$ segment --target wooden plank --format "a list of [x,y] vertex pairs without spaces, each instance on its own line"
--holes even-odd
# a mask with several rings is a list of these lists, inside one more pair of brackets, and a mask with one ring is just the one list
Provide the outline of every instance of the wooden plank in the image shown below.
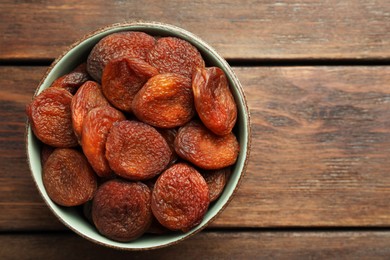
[[174,24],[195,33],[215,47],[224,57],[232,59],[386,59],[390,58],[390,2],[377,0],[372,1],[358,0],[341,1],[335,0],[298,1],[250,0],[225,2],[221,0],[183,1],[115,1],[111,5],[102,0],[97,0],[92,4],[88,1],[65,0],[57,1],[33,1],[7,0],[0,4],[1,13],[0,20],[0,60],[13,59],[53,59],[63,52],[67,46],[80,38],[86,33],[109,24],[131,20],[151,20]]
[[102,259],[121,257],[130,257],[134,259],[222,259],[306,259],[328,258],[347,259],[385,259],[390,257],[390,232],[262,232],[254,231],[252,232],[202,232],[178,244],[164,248],[146,251],[121,251],[97,245],[74,234],[63,233],[45,234],[12,234],[0,235],[0,242],[4,245],[0,249],[0,258],[5,259]]
[[[253,139],[251,156],[247,172],[239,190],[230,204],[221,215],[212,223],[212,227],[281,227],[300,226],[307,227],[330,226],[390,226],[390,174],[390,87],[390,66],[374,67],[252,67],[234,68],[244,87],[252,116]],[[7,231],[17,230],[64,229],[44,205],[32,181],[25,158],[24,135],[24,105],[30,98],[39,79],[46,69],[42,67],[0,67],[0,84],[1,88],[0,103],[0,167],[1,171],[0,192],[0,230]]]

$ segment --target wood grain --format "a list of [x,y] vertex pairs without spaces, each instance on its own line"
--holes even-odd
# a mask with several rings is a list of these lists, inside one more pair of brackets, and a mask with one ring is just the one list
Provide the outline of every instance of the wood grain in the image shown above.
[[298,1],[248,0],[227,2],[222,0],[182,1],[115,1],[109,4],[102,0],[91,1],[79,1],[7,0],[1,2],[0,29],[0,61],[9,60],[32,60],[53,59],[64,51],[66,47],[88,32],[109,24],[131,20],[151,20],[174,24],[195,33],[215,47],[225,58],[232,59],[283,60],[308,59],[390,59],[390,2],[377,0],[368,1],[362,0],[339,1],[335,0],[303,0]]
[[[224,212],[212,223],[212,227],[295,227],[344,226],[348,227],[369,226],[390,226],[390,220],[390,108],[390,66],[373,67],[239,67],[234,68],[244,87],[251,112],[253,136],[252,151],[248,170],[238,192]],[[39,80],[47,68],[41,67],[0,67],[0,92],[0,117],[2,121],[0,127],[0,231],[25,230],[60,230],[65,229],[44,205],[31,178],[26,161],[24,138],[24,104],[29,101]]]
[[133,259],[236,259],[242,258],[247,259],[327,259],[333,258],[342,259],[388,259],[390,255],[390,232],[256,232],[209,232],[205,231],[198,234],[176,245],[165,248],[148,251],[121,251],[97,245],[73,234],[64,233],[32,234],[16,234],[0,235],[0,243],[7,246],[0,247],[0,258],[5,259],[100,259],[129,257]]

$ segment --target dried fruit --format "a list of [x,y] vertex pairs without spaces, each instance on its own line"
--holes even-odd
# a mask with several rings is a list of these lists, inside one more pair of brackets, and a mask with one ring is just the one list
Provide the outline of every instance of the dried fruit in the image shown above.
[[93,81],[88,81],[82,85],[78,90],[74,96],[71,103],[72,121],[73,128],[76,135],[80,143],[82,134],[83,124],[85,118],[90,110],[97,107],[101,106],[105,106],[109,105],[109,103],[102,93],[101,86],[97,83]]
[[95,174],[83,154],[74,149],[64,148],[57,148],[50,156],[44,165],[42,179],[43,177],[43,183],[48,194],[51,199],[58,204],[64,206],[73,206],[80,205],[93,198],[94,195],[97,188],[97,183]]
[[71,104],[72,96],[67,90],[59,88],[48,88],[43,91],[27,106],[26,111],[33,131],[36,137],[44,143],[54,147],[73,147],[78,145],[77,139],[73,131],[70,104]]
[[153,126],[163,128],[172,128],[183,125],[192,119],[195,113],[195,110],[193,100],[193,95],[191,87],[191,81],[187,78],[178,74],[167,73],[169,74],[160,74],[150,78],[142,88],[135,96],[133,102],[133,111],[138,119]]
[[157,42],[155,46],[150,51],[147,56],[146,61],[153,66],[157,68],[160,73],[175,73],[183,75],[191,79],[193,74],[198,67],[203,68],[205,65],[204,61],[201,55],[197,49],[187,41],[174,37],[161,37]]
[[155,43],[155,39],[151,36],[142,32],[129,31],[125,32],[120,32],[111,34],[105,37],[98,42],[94,47],[90,53],[87,60],[87,70],[89,73],[96,81],[101,82],[102,72],[107,63],[114,59],[122,57],[133,57],[145,60],[148,52],[154,47]]
[[233,133],[230,133],[224,136],[219,136],[214,134],[199,121],[191,121],[191,122],[180,128],[176,136],[174,145],[176,153],[182,158],[189,161],[195,165],[203,169],[220,169],[231,165],[235,163],[239,152],[239,144]]
[[231,132],[235,124],[237,117],[237,108],[232,94],[229,89],[229,85],[226,77],[223,71],[219,68],[215,67],[203,69],[197,69],[192,81],[192,85],[194,96],[195,107],[201,120],[206,127],[216,134],[221,135],[225,135]]
[[167,166],[170,160],[171,152],[167,142],[157,130],[150,126],[141,122],[135,121],[128,121],[126,120],[113,125],[107,138],[106,147],[106,157],[112,170],[118,175],[129,180],[144,180],[152,178],[163,171]]
[[152,212],[159,222],[165,227],[171,230],[179,230],[186,232],[201,222],[208,208],[209,202],[209,192],[207,184],[202,176],[192,167],[184,163],[180,163],[172,166],[165,171],[159,176],[152,193]]
[[112,180],[103,184],[99,188],[93,200],[92,211],[92,215],[93,221],[96,227],[101,234],[113,240],[124,242],[132,241],[142,235],[150,226],[152,219],[152,214],[150,206],[151,200],[151,193],[148,187],[144,184],[140,182],[135,183],[131,182],[126,182],[122,180]]
[[146,82],[150,78],[158,74],[157,69],[140,59],[123,57],[110,61],[103,70],[102,81],[102,85],[103,93],[113,106],[119,109],[127,112],[131,112],[132,101],[135,95]]
[[88,160],[95,171],[100,177],[111,177],[112,172],[105,156],[105,148],[106,144],[107,136],[111,128],[114,123],[120,121],[125,120],[125,116],[121,112],[114,108],[110,106],[101,106],[91,110],[87,115],[84,120],[81,143],[83,151]]
[[230,174],[230,169],[229,167],[217,170],[205,171],[204,170],[200,172],[201,174],[204,178],[209,188],[210,198],[210,202],[212,202],[216,200],[221,194],[224,189],[225,186],[228,178]]
[[86,63],[82,63],[71,72],[62,76],[58,78],[52,83],[50,87],[64,88],[64,89],[68,90],[71,94],[75,94],[78,88],[87,81],[91,79],[86,69]]

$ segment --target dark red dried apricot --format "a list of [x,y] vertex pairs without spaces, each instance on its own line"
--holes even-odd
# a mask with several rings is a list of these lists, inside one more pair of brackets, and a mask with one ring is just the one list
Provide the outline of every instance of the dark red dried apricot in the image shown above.
[[136,94],[146,82],[150,78],[158,74],[157,69],[153,67],[143,60],[135,58],[122,57],[111,61],[104,68],[102,76],[102,85],[103,93],[113,106],[119,109],[127,112],[131,112],[132,103],[133,99]]
[[135,96],[133,102],[133,112],[138,119],[153,126],[163,128],[172,128],[183,125],[192,119],[195,113],[191,83],[190,79],[178,74],[169,73],[167,74],[160,74],[150,78],[137,94]]
[[118,175],[129,180],[144,180],[152,178],[163,171],[167,166],[170,160],[171,152],[169,147],[165,139],[157,130],[150,126],[141,122],[135,121],[128,121],[126,120],[113,125],[107,138],[106,147],[106,157],[112,170]]
[[114,123],[120,121],[125,120],[125,116],[121,112],[114,108],[110,106],[101,106],[91,110],[84,119],[81,142],[83,151],[88,160],[95,171],[100,177],[111,177],[112,171],[110,168],[105,156],[105,148],[106,144],[107,136],[111,128]]
[[163,226],[171,230],[179,230],[186,232],[197,225],[201,222],[209,206],[209,192],[207,184],[202,176],[192,167],[183,163],[178,163],[165,170],[159,177],[152,192],[152,201],[151,205],[153,214]]
[[84,155],[80,152],[74,149],[66,148],[57,148],[50,156],[45,164],[44,163],[42,178],[46,191],[51,199],[58,204],[64,206],[73,206],[80,205],[92,199],[97,188],[97,183],[96,176]]
[[108,62],[114,59],[122,57],[133,57],[145,60],[148,52],[154,47],[155,43],[154,37],[142,32],[130,31],[125,32],[120,32],[111,34],[105,37],[98,42],[94,47],[90,53],[87,60],[87,70],[89,73],[96,81],[101,82],[101,76],[104,68]]
[[25,108],[33,131],[36,137],[44,143],[54,147],[73,147],[78,145],[77,139],[73,131],[70,104],[71,106],[72,94],[66,90],[61,88],[49,88],[44,90]]
[[192,121],[179,129],[175,139],[175,143],[174,144],[176,153],[182,158],[203,169],[220,169],[231,165],[235,163],[239,152],[239,144],[234,134],[230,133],[224,136],[220,136],[216,135],[208,129],[199,121]]
[[87,81],[80,87],[74,96],[71,103],[72,121],[73,128],[76,135],[80,143],[81,139],[84,120],[89,111],[96,107],[109,105],[109,103],[104,96],[102,92],[101,86],[97,83],[93,81]]
[[209,188],[210,196],[210,202],[212,202],[216,200],[221,194],[224,189],[225,186],[228,178],[230,174],[230,168],[228,167],[226,168],[220,169],[218,170],[200,171],[201,174],[204,178]]
[[92,215],[93,221],[96,227],[101,234],[109,238],[117,241],[126,242],[131,241],[141,236],[150,226],[152,219],[152,214],[150,206],[151,202],[151,193],[148,187],[144,184],[140,182],[126,182],[122,180],[112,180],[103,184],[99,187],[93,200],[92,211]]
[[204,68],[205,64],[201,55],[197,49],[187,41],[174,37],[163,37],[158,39],[156,45],[150,51],[147,56],[146,61],[153,66],[157,68],[160,73],[175,73],[183,75],[191,79],[193,74],[198,67]]
[[58,78],[52,83],[50,87],[54,87],[63,88],[67,90],[72,94],[75,94],[78,88],[87,81],[91,79],[86,69],[86,63],[82,63],[72,71],[69,73],[62,76]]
[[196,110],[201,120],[205,126],[217,135],[225,135],[231,132],[235,124],[237,117],[237,108],[226,77],[223,71],[217,67],[211,67],[204,69],[198,69],[194,74],[192,81],[192,85],[194,96],[194,101]]

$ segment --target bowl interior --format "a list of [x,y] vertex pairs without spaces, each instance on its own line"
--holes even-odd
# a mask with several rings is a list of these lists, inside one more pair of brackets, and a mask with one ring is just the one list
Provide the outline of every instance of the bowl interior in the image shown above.
[[240,145],[240,153],[236,163],[233,167],[231,176],[224,190],[219,199],[210,205],[209,209],[201,223],[190,231],[186,233],[177,232],[161,235],[150,235],[146,234],[134,241],[125,243],[113,241],[101,235],[80,213],[76,208],[65,208],[53,203],[46,193],[42,180],[42,172],[40,158],[40,143],[33,134],[30,126],[27,124],[27,150],[29,163],[33,178],[44,200],[53,212],[64,224],[77,233],[84,237],[97,243],[112,247],[123,249],[143,249],[156,248],[169,245],[176,242],[184,239],[202,229],[224,208],[231,198],[244,172],[248,156],[250,140],[250,135],[249,114],[244,95],[241,85],[228,63],[207,44],[196,36],[180,28],[170,25],[152,22],[138,22],[134,23],[117,24],[99,30],[86,36],[74,45],[53,63],[40,83],[35,94],[36,96],[43,90],[47,88],[57,78],[69,72],[76,66],[82,62],[85,61],[91,49],[100,39],[109,34],[125,30],[142,31],[155,36],[175,36],[186,40],[193,44],[201,53],[205,61],[207,66],[217,66],[224,70],[229,81],[233,95],[237,104],[238,110],[238,116],[236,126],[234,130]]

